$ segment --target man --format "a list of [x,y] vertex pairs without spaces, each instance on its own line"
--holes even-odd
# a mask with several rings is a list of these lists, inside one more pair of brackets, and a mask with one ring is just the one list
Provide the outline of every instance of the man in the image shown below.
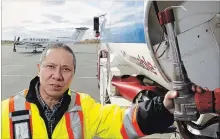
[[174,121],[172,111],[173,107],[173,103],[172,99],[176,97],[177,93],[173,91],[167,93],[164,99],[161,97],[156,97],[150,101],[146,101],[134,106],[127,108],[121,108],[118,106],[112,104],[103,106],[98,103],[87,94],[72,91],[69,88],[76,69],[76,61],[74,53],[68,46],[61,44],[55,44],[45,50],[42,54],[38,68],[38,76],[31,80],[29,88],[10,98],[2,102],[2,138],[43,138],[41,139],[50,138],[80,138],[89,139],[98,136],[101,138],[135,138],[165,131]]

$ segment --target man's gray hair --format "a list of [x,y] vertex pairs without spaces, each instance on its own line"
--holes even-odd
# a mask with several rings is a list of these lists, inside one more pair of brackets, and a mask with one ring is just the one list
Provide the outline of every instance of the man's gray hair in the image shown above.
[[52,49],[56,49],[60,48],[66,50],[66,51],[71,53],[73,57],[74,72],[75,74],[76,66],[76,60],[75,55],[71,48],[67,45],[62,43],[55,43],[57,44],[53,44],[45,48],[45,49],[42,53],[40,59],[39,64],[42,64],[43,61],[46,56],[48,50]]

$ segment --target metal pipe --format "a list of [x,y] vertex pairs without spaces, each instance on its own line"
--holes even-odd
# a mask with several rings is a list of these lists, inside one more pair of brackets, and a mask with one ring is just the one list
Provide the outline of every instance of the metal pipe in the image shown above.
[[178,93],[178,97],[174,100],[175,108],[174,115],[174,119],[178,121],[188,121],[197,120],[199,116],[198,111],[195,104],[193,91],[192,93],[191,88],[191,84],[189,79],[183,62],[181,58],[177,36],[175,33],[174,22],[175,20],[173,10],[172,8],[168,8],[164,11],[159,13],[160,23],[161,24],[165,24],[166,31],[168,36],[169,44],[171,46],[173,57],[173,82],[172,80],[173,89],[177,91]]

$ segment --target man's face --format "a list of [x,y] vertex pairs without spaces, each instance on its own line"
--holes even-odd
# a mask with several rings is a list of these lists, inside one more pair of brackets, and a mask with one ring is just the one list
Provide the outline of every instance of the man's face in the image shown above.
[[74,73],[73,57],[71,53],[63,49],[59,48],[56,48],[48,50],[45,58],[41,64],[42,65],[38,65],[39,74],[41,87],[49,96],[54,97],[59,97],[64,93],[71,83]]

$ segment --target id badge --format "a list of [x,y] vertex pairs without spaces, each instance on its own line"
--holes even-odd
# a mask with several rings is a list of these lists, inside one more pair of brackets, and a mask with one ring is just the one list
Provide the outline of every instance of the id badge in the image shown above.
[[30,139],[32,138],[31,135],[30,121],[29,114],[29,110],[28,113],[25,109],[25,112],[17,111],[13,112],[12,115],[11,120],[12,118],[13,133],[14,139]]
[[30,133],[28,126],[28,122],[23,122],[19,123],[15,123],[14,125],[15,129],[15,139],[29,139],[30,137],[28,133],[29,131]]

